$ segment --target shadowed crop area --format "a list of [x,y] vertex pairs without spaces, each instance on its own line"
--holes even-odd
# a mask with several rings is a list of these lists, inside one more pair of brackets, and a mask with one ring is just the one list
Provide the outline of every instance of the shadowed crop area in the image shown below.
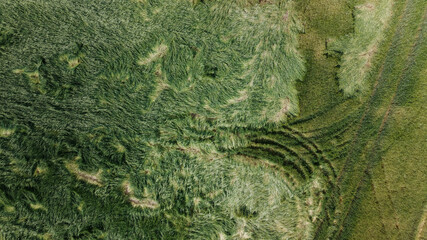
[[0,240],[19,239],[352,239],[427,239],[427,111],[427,2],[423,0],[121,0],[104,1],[30,0],[20,1],[0,0]]

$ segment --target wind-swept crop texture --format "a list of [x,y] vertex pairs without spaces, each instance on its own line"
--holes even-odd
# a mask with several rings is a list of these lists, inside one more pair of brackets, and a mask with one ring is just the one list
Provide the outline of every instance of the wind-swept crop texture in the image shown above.
[[[295,237],[312,234],[313,223],[309,220],[321,212],[320,200],[305,201],[323,189],[322,180],[307,175],[297,190],[285,178],[267,166],[253,166],[247,162],[236,160],[229,152],[248,143],[245,134],[270,126],[277,126],[288,117],[298,113],[298,102],[295,84],[305,75],[304,61],[298,52],[298,34],[302,29],[291,2],[283,1],[254,2],[250,1],[66,1],[1,1],[0,6],[1,20],[0,73],[1,77],[0,200],[1,214],[0,235],[7,239],[24,239],[41,238],[50,239],[100,238],[115,239],[181,239],[268,238]],[[315,188],[309,187],[314,180]]]

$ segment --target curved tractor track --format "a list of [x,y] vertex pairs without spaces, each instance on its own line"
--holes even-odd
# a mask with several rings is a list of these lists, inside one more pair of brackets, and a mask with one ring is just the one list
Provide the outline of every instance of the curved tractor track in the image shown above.
[[291,126],[286,125],[270,131],[255,134],[250,137],[250,143],[245,147],[238,150],[235,154],[260,161],[266,161],[275,166],[279,166],[283,174],[294,193],[314,188],[313,183],[317,179],[322,179],[325,189],[321,195],[315,194],[311,194],[306,199],[306,201],[312,201],[308,199],[314,199],[314,203],[318,201],[322,209],[316,222],[317,215],[314,221],[315,229],[313,233],[315,235],[324,224],[330,220],[334,210],[334,202],[339,198],[335,191],[336,172],[331,162],[322,149],[314,140]]

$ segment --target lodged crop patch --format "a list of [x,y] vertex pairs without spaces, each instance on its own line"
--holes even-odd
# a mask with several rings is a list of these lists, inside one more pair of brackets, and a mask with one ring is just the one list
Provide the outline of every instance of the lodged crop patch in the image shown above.
[[0,50],[1,68],[1,181],[1,237],[26,239],[102,238],[117,239],[173,239],[276,238],[305,236],[310,238],[322,208],[321,199],[310,197],[325,191],[322,177],[307,175],[297,189],[287,178],[264,164],[255,166],[246,160],[240,162],[231,152],[247,144],[246,134],[280,125],[287,117],[298,114],[296,82],[304,77],[305,70],[304,59],[298,51],[298,35],[302,30],[291,1],[205,1],[201,2],[181,1],[59,1],[6,1],[1,3],[1,43]]

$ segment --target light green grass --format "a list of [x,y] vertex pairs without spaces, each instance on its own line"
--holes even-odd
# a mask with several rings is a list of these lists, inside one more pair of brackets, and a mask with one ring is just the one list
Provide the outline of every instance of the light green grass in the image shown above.
[[[424,160],[425,152],[425,120],[422,114],[425,110],[422,103],[426,96],[425,92],[426,88],[424,75],[427,69],[426,56],[426,43],[425,38],[426,22],[425,13],[421,11],[427,6],[419,1],[418,27],[414,24],[412,28],[415,32],[415,42],[412,46],[411,52],[404,71],[400,74],[400,81],[389,110],[387,120],[380,141],[380,148],[376,151],[381,151],[379,163],[372,171],[373,184],[376,190],[366,194],[375,195],[381,210],[379,220],[384,223],[385,234],[380,238],[387,239],[416,239],[418,225],[422,220],[423,210],[425,205],[427,188],[424,186],[426,165]],[[354,231],[352,238],[356,239],[360,238],[359,232],[363,225],[359,223]],[[367,221],[367,216],[363,214],[358,214],[361,223]],[[366,205],[372,205],[372,202],[364,200]],[[418,21],[409,21],[415,23]]]
[[392,13],[392,9],[393,1],[389,0],[380,0],[376,1],[367,1],[366,3],[355,6],[354,17],[355,15],[354,32],[341,39],[335,41],[331,40],[331,42],[328,46],[328,50],[338,52],[342,54],[340,62],[340,67],[337,74],[340,84],[340,88],[343,92],[345,96],[350,96],[359,95],[368,92],[368,79],[372,64],[378,49],[379,45],[383,39],[384,32],[389,24]]

